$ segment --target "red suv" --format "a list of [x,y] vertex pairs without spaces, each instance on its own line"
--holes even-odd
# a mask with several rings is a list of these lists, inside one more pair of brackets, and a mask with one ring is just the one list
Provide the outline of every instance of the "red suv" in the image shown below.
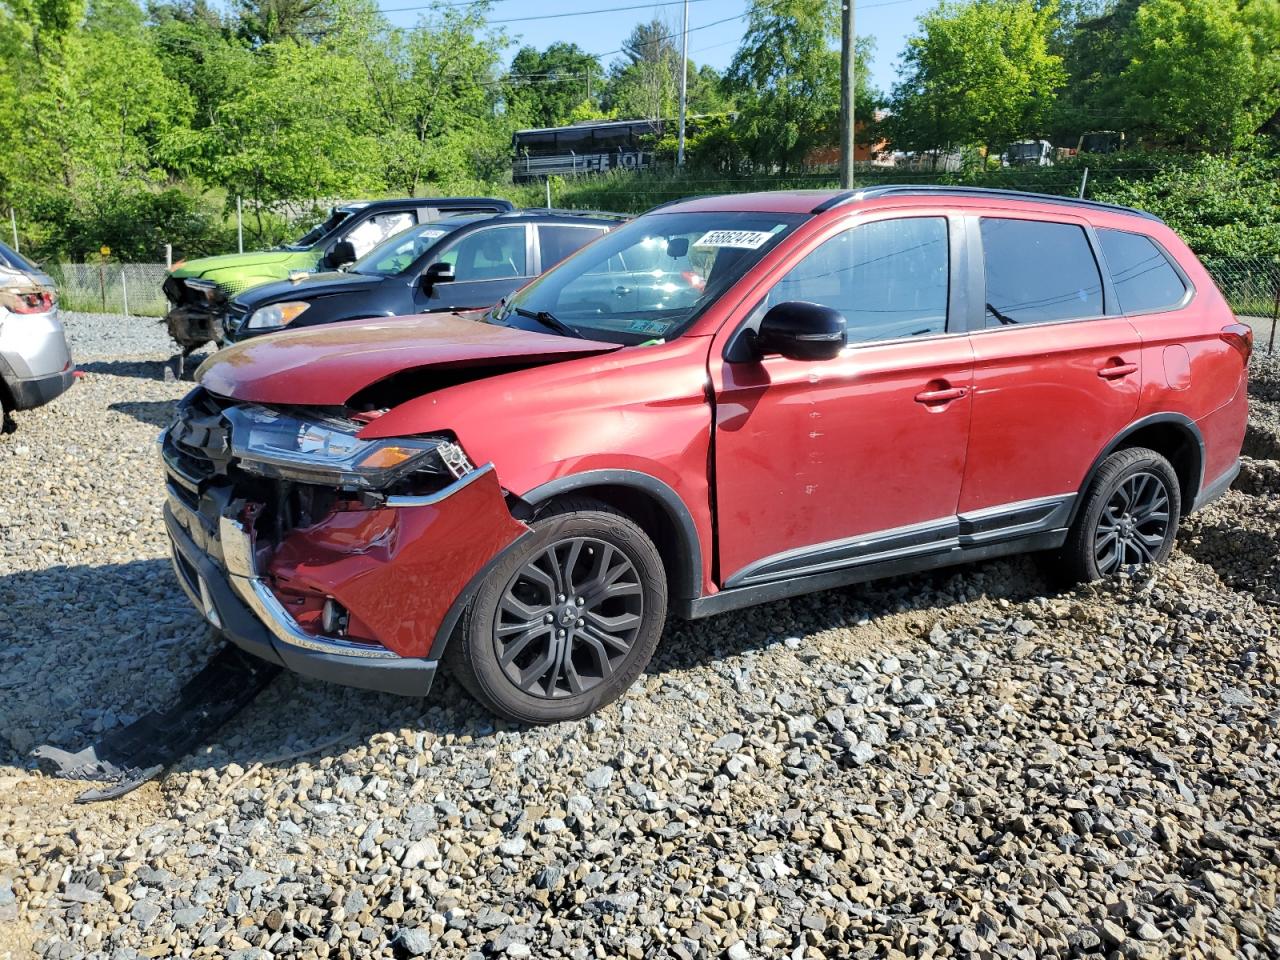
[[179,580],[207,618],[239,646],[310,676],[406,694],[425,694],[441,661],[492,710],[522,722],[579,718],[620,695],[651,659],[668,611],[690,618],[859,581],[1018,552],[1054,551],[1063,573],[1086,580],[1168,556],[1180,517],[1226,491],[1235,475],[1246,422],[1246,367],[1252,339],[1185,244],[1156,218],[1134,210],[1060,198],[973,189],[882,187],[853,192],[772,193],[701,198],[664,206],[602,236],[488,312],[346,323],[255,339],[212,357],[161,442],[170,483],[166,518]]

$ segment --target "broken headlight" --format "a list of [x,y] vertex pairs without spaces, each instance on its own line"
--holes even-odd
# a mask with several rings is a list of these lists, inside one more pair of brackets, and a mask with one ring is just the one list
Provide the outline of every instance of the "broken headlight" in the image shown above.
[[261,475],[363,490],[382,490],[409,474],[423,471],[457,477],[471,469],[471,464],[458,446],[446,436],[363,440],[357,437],[358,425],[339,419],[248,404],[227,408],[222,414],[231,425],[231,450],[243,470]]

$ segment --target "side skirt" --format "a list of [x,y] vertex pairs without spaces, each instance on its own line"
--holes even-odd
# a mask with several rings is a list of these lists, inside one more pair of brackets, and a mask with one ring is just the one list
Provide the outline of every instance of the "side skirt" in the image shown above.
[[729,588],[715,594],[673,604],[673,613],[689,619],[696,619],[767,602],[889,577],[900,576],[956,565],[1011,555],[1055,549],[1062,546],[1066,539],[1069,528],[1062,527],[1033,534],[967,546],[956,544],[940,551],[853,565],[821,573],[801,575],[752,586]]

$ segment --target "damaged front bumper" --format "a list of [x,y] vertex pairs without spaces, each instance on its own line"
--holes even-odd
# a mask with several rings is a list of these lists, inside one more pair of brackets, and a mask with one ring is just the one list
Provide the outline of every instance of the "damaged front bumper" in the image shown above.
[[[255,507],[222,487],[194,492],[171,473],[165,515],[178,580],[191,601],[234,645],[308,677],[395,694],[421,696],[429,692],[443,647],[463,605],[497,555],[528,530],[510,515],[491,464],[473,471],[439,491],[419,497],[394,497],[369,510],[335,512],[313,525],[291,531],[276,545],[260,545],[253,526]],[[316,610],[327,603],[340,604],[346,622],[360,631],[359,639],[324,633]]]

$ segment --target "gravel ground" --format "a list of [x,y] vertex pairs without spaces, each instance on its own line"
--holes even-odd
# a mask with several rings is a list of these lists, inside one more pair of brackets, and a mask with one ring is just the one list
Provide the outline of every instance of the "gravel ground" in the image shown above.
[[161,481],[152,439],[186,386],[162,377],[168,346],[152,322],[75,314],[67,319],[84,379],[67,395],[0,440],[0,692],[0,957],[573,957],[1122,957],[1259,957],[1280,955],[1280,825],[1276,784],[1280,777],[1280,364],[1258,358],[1248,464],[1237,490],[1189,522],[1170,563],[1137,578],[1055,593],[1025,559],[800,598],[670,629],[654,665],[623,700],[583,723],[524,731],[495,723],[446,679],[422,702],[280,677],[207,748],[156,782],[115,803],[73,807],[80,786],[42,777],[24,757],[36,742],[77,747],[162,700],[211,653],[211,638],[172,580],[160,521]]

